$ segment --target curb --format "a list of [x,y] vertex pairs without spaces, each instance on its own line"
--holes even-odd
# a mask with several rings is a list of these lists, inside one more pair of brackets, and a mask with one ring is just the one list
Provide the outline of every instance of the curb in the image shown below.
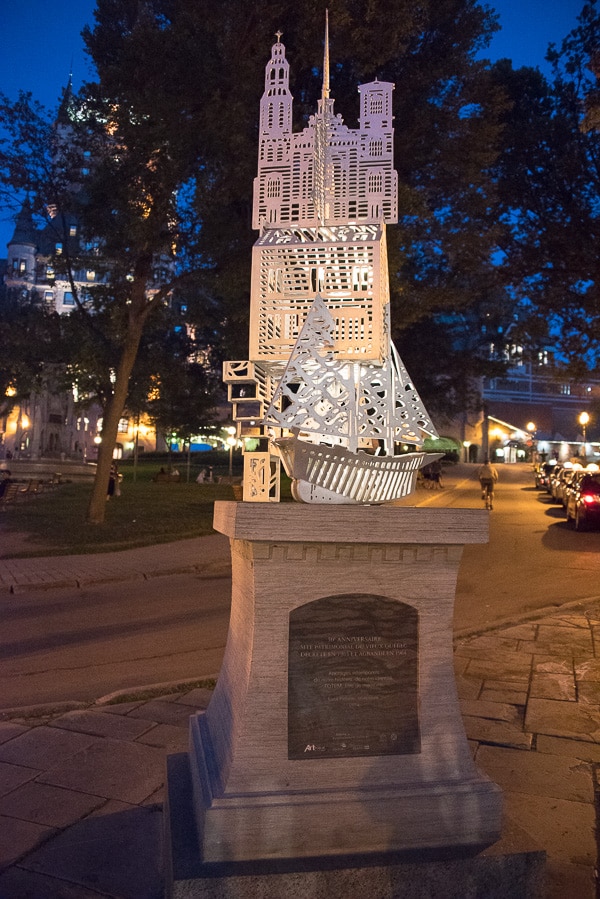
[[71,711],[86,709],[90,707],[90,703],[79,701],[64,701],[59,702],[40,704],[28,706],[5,709],[0,709],[0,723],[6,721],[16,718],[36,718],[49,717]]
[[455,631],[453,635],[453,642],[463,639],[487,634],[520,624],[544,618],[548,616],[570,611],[591,603],[600,603],[600,594],[564,603],[551,605],[527,612],[521,615],[499,620],[486,627],[480,628],[467,628]]
[[180,574],[194,574],[201,578],[225,578],[231,576],[231,562],[227,563],[216,563],[200,566],[191,564],[144,572],[133,570],[126,571],[110,575],[100,575],[61,577],[31,582],[24,582],[16,579],[11,583],[0,583],[0,594],[5,593],[15,595],[33,590],[66,589],[70,588],[81,589],[94,585],[121,583],[129,581],[148,580]]
[[[204,685],[210,681],[216,681],[219,673],[214,673],[180,681],[172,681],[121,689],[102,696],[95,700],[85,701],[67,700],[59,702],[38,704],[29,706],[0,709],[0,723],[17,718],[36,718],[51,717],[72,711],[101,709],[106,706],[119,704],[119,702],[142,702],[158,698],[169,693],[184,693],[191,689]],[[212,688],[204,686],[205,690]]]
[[[91,707],[117,704],[121,701],[136,702],[136,695],[143,694],[145,699],[153,699],[168,693],[178,692],[182,693],[189,689],[193,689],[208,681],[216,681],[219,673],[215,673],[181,681],[164,682],[151,685],[126,688],[112,692],[95,700]],[[155,694],[150,696],[147,694]]]

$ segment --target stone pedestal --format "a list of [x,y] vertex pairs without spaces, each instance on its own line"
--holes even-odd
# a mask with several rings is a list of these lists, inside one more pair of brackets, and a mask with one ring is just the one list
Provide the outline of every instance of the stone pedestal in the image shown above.
[[498,840],[501,828],[501,790],[475,768],[462,724],[453,673],[452,620],[457,573],[464,544],[488,542],[487,512],[477,510],[283,504],[276,505],[221,502],[215,506],[215,528],[230,537],[233,575],[231,619],[225,657],[214,696],[206,712],[192,718],[190,760],[198,857],[206,865],[391,854],[410,850],[479,849]]

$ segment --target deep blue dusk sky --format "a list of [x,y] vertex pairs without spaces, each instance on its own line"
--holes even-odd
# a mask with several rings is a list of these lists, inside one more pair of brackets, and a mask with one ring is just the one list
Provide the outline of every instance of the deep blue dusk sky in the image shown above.
[[[20,89],[32,92],[34,98],[51,108],[55,107],[71,71],[75,89],[93,75],[84,53],[80,33],[85,24],[93,24],[94,0],[29,0],[25,5],[5,3],[0,18],[0,91],[15,100]],[[502,29],[495,37],[486,55],[493,59],[507,57],[512,59],[515,67],[525,65],[544,67],[544,55],[550,42],[559,43],[576,24],[576,19],[583,5],[583,0],[488,0],[488,4],[500,14]],[[13,232],[13,220],[0,208],[0,257],[6,255],[6,244]]]

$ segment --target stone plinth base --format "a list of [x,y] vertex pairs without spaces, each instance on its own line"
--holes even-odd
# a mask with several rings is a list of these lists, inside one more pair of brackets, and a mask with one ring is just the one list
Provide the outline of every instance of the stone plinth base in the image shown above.
[[488,515],[481,510],[346,506],[276,505],[222,502],[215,505],[215,529],[230,537],[232,556],[232,608],[226,652],[216,689],[206,713],[191,718],[190,762],[199,861],[209,865],[279,860],[384,855],[413,850],[482,848],[500,838],[502,791],[475,767],[462,724],[453,671],[452,625],[456,578],[464,544],[487,542]]
[[198,852],[198,840],[192,797],[189,755],[179,754],[168,758],[165,816],[166,895],[171,899],[281,899],[285,897],[304,899],[362,899],[375,896],[379,899],[447,899],[451,896],[466,899],[485,896],[489,899],[541,899],[545,894],[545,854],[526,833],[506,820],[502,838],[492,846],[480,852],[420,851],[385,857],[360,855],[325,859],[282,860],[266,862],[209,865],[201,863]]

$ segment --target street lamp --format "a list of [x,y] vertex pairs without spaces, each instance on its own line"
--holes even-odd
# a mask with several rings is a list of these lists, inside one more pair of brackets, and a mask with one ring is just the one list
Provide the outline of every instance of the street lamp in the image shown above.
[[535,461],[536,454],[535,440],[536,424],[532,421],[527,423],[526,428],[530,435],[531,443],[531,458],[534,463]]
[[579,416],[579,422],[582,427],[583,439],[583,453],[584,457],[587,457],[586,444],[586,428],[590,418],[588,412],[582,412]]

